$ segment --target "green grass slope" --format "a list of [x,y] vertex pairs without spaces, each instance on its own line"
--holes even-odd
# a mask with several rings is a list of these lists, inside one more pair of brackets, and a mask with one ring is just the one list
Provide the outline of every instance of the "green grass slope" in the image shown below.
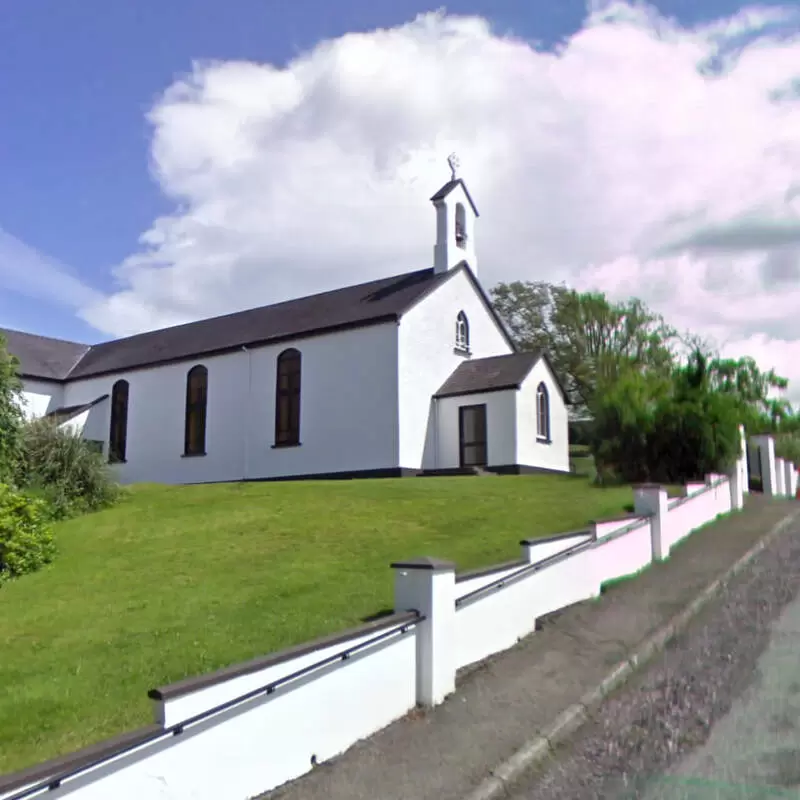
[[615,513],[632,501],[630,488],[597,489],[578,476],[544,476],[231,484],[185,487],[137,486],[118,507],[60,524],[55,531],[60,555],[49,568],[6,585],[0,591],[0,773],[11,771],[151,721],[151,709],[146,694],[149,688],[218,668],[359,623],[366,616],[391,606],[392,592],[391,561],[423,554],[454,560],[461,569],[487,565],[518,556],[520,539],[583,527],[592,518]]

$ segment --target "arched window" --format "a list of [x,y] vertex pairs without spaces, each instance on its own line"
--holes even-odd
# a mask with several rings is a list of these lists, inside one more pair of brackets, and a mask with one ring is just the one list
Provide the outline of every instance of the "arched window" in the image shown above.
[[470,342],[469,335],[469,325],[467,316],[463,311],[459,311],[456,319],[455,342],[456,349],[464,351],[468,351]]
[[467,242],[466,213],[464,205],[461,203],[457,203],[455,209],[455,233],[456,245],[460,248],[465,249]]
[[185,431],[185,440],[184,455],[189,456],[206,455],[206,431],[207,411],[208,369],[201,365],[197,365],[188,372],[186,388]]
[[544,383],[540,383],[537,388],[536,400],[537,406],[537,439],[547,442],[550,442],[550,420],[549,395],[546,387]]
[[298,350],[291,348],[282,352],[277,359],[275,425],[275,446],[300,445],[301,376],[301,355]]
[[111,410],[108,459],[110,463],[126,462],[127,423],[128,419],[129,385],[126,380],[117,380],[113,386],[111,396]]

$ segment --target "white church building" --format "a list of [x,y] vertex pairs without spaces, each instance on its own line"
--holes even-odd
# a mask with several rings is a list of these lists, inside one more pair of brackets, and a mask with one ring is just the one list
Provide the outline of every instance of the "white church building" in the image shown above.
[[191,483],[317,477],[389,477],[432,473],[569,471],[566,398],[545,353],[518,351],[478,281],[474,233],[478,212],[463,181],[454,175],[432,198],[437,220],[433,267],[271,305],[88,346],[0,328],[9,352],[19,358],[26,414],[47,417],[78,430],[108,457],[121,482]]

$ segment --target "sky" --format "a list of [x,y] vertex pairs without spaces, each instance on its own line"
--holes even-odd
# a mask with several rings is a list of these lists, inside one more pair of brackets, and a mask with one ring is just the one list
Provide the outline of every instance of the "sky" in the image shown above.
[[599,0],[459,0],[442,8],[408,0],[279,3],[275,0],[136,0],[5,0],[0,11],[0,326],[85,342],[99,341],[430,266],[436,226],[429,198],[449,176],[445,158],[454,150],[481,215],[475,233],[479,279],[488,288],[503,280],[543,280],[603,291],[615,300],[638,296],[675,326],[708,336],[729,356],[749,355],[793,380],[789,397],[800,402],[800,1],[748,5],[726,0],[661,0],[648,4]]

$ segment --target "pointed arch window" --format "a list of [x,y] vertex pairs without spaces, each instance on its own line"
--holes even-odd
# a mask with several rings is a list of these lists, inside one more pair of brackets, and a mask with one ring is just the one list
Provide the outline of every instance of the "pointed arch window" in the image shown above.
[[536,395],[537,419],[537,440],[548,443],[551,441],[550,432],[550,417],[549,394],[547,388],[543,382],[538,385]]
[[208,369],[202,365],[196,365],[187,373],[185,419],[185,437],[184,456],[198,456],[206,454],[207,395],[208,391]]
[[277,358],[276,392],[275,423],[275,447],[300,445],[301,380],[301,373],[302,361],[301,354],[297,349],[291,348],[282,352]]
[[457,247],[464,249],[466,248],[467,240],[466,213],[465,206],[461,203],[457,203],[455,209],[455,239]]
[[462,310],[457,314],[455,330],[455,346],[458,351],[469,352],[470,342],[469,323],[466,315]]
[[108,457],[110,463],[124,463],[126,459],[127,431],[129,395],[129,383],[122,378],[114,383],[111,394],[111,412],[109,438],[109,448]]

